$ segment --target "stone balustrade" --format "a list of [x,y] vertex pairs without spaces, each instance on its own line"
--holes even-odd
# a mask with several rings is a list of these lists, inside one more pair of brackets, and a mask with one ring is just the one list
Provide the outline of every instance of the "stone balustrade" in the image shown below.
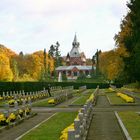
[[79,92],[82,92],[86,90],[87,89],[86,85],[84,86],[79,87]]
[[88,99],[87,101],[81,110],[78,114],[78,119],[77,117],[74,121],[74,129],[69,129],[68,132],[68,140],[86,140],[87,134],[88,134],[88,130],[90,126],[91,121],[93,116],[93,104],[99,91],[99,87],[97,87],[92,96],[91,94],[91,97],[94,98],[94,100],[92,99]]
[[69,99],[73,97],[73,91],[74,93],[73,86],[68,86],[70,87],[66,87],[61,90],[58,91],[54,93],[54,96],[55,104],[58,104]]

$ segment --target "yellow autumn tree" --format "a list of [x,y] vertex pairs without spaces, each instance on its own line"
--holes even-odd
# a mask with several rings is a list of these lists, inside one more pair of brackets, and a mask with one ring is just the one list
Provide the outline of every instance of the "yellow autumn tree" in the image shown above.
[[[54,59],[50,56],[47,54],[46,55],[46,62],[47,70],[50,71],[51,74],[54,70]],[[44,58],[43,51],[39,51],[32,54],[38,58],[38,63],[43,70],[44,64],[43,66],[44,62]]]
[[11,68],[10,70],[10,65],[9,58],[4,54],[0,53],[0,81],[12,81],[13,77],[13,74]]
[[116,50],[112,50],[110,51],[101,53],[99,57],[99,67],[100,71],[106,78],[106,79],[110,80],[114,80],[117,79],[117,78],[123,70],[124,66],[123,60],[122,59],[119,54],[118,54]]
[[[19,72],[19,79],[18,77],[17,81],[35,81],[40,80],[40,75],[41,77],[42,72],[44,69],[44,60],[43,51],[38,51],[32,54],[20,55],[16,56],[12,59],[17,62],[17,68]],[[52,57],[48,57],[48,55],[45,56],[47,56],[46,61],[47,70],[51,73],[53,70],[54,72],[54,61]]]
[[[44,70],[44,52],[42,51],[38,51],[32,54],[25,54],[24,56],[23,52],[19,52],[21,53],[18,55],[14,52],[3,45],[0,44],[0,81],[12,81],[10,80],[17,81],[36,81],[40,80],[40,77],[42,73]],[[54,70],[54,59],[46,53],[46,68],[48,72],[48,76],[51,75]]]

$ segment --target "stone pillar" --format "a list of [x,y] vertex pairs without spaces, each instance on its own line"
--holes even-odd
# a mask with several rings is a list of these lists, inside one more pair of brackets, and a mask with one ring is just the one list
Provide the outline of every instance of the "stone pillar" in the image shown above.
[[[80,133],[80,120],[76,119],[74,121],[75,134],[76,135],[77,135],[81,136],[79,135]],[[78,137],[79,136],[77,136],[77,137]]]
[[68,132],[68,140],[75,140],[75,131],[73,129],[69,129]]
[[9,104],[7,103],[5,103],[5,109],[4,113],[7,118],[9,115]]
[[18,109],[18,104],[16,100],[14,103],[14,110],[17,111]]

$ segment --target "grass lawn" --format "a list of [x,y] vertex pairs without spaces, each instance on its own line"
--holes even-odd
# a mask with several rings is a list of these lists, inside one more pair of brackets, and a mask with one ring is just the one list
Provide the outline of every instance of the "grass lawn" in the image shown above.
[[125,126],[133,140],[140,140],[140,115],[139,115],[135,112],[120,112],[118,113],[122,120]]
[[[109,93],[107,94],[106,94],[110,100],[111,103],[114,104],[126,104],[126,103],[122,98],[118,97],[117,97],[116,93]],[[127,102],[127,104],[128,104],[128,103]]]
[[[76,92],[72,95],[75,97],[81,97],[77,99],[79,100],[77,100],[72,104],[77,105],[81,105],[85,104],[86,100],[88,99],[91,94],[92,93],[93,93],[95,89],[92,89],[88,90],[89,92],[85,94],[81,93],[79,93],[79,90],[75,91]],[[48,100],[51,98],[41,101],[36,102],[31,105],[34,107],[53,107],[56,105],[52,104],[48,104]]]
[[5,101],[0,101],[0,107],[3,107],[5,103]]
[[135,93],[133,94],[135,97],[139,97],[140,99],[140,93]]
[[91,94],[90,92],[90,94],[86,94],[82,95],[76,100],[71,104],[73,105],[84,105],[86,101],[89,97]]
[[41,100],[37,102],[33,103],[32,104],[33,107],[54,107],[56,105],[52,104],[48,104],[48,100],[50,99],[45,99],[47,100],[42,100],[41,102]]
[[108,88],[102,90],[106,93],[115,93],[115,91],[112,91]]
[[61,136],[61,131],[69,125],[74,122],[74,120],[77,114],[77,112],[64,112],[62,113],[63,112],[59,113],[54,116],[50,119],[35,129],[33,130],[22,138],[20,139],[23,140],[59,140],[60,134]]

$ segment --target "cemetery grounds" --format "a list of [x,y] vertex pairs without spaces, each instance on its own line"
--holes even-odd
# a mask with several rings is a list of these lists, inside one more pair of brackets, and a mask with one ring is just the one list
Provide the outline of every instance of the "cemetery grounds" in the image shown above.
[[[1,140],[12,140],[16,139],[27,140],[68,140],[84,139],[91,140],[105,140],[103,139],[112,140],[120,140],[131,139],[136,140],[140,139],[140,107],[140,93],[136,93],[123,88],[121,89],[114,88],[114,87],[106,89],[88,89],[84,86],[77,89],[79,90],[74,90],[73,87],[66,87],[63,89],[60,87],[54,87],[51,91],[52,97],[48,97],[47,91],[40,91],[32,93],[25,93],[21,91],[17,93],[5,93],[4,97],[5,99],[0,101],[0,111],[8,114],[13,112],[14,114],[18,115],[20,109],[23,110],[23,117],[16,119],[16,120],[5,125],[0,125],[0,136]],[[12,99],[16,100],[18,101],[18,105],[17,102],[12,105],[7,105]],[[31,109],[30,110],[29,114],[25,113],[27,108]],[[21,98],[25,99],[21,103],[18,100]],[[11,99],[10,96],[14,96]]]

